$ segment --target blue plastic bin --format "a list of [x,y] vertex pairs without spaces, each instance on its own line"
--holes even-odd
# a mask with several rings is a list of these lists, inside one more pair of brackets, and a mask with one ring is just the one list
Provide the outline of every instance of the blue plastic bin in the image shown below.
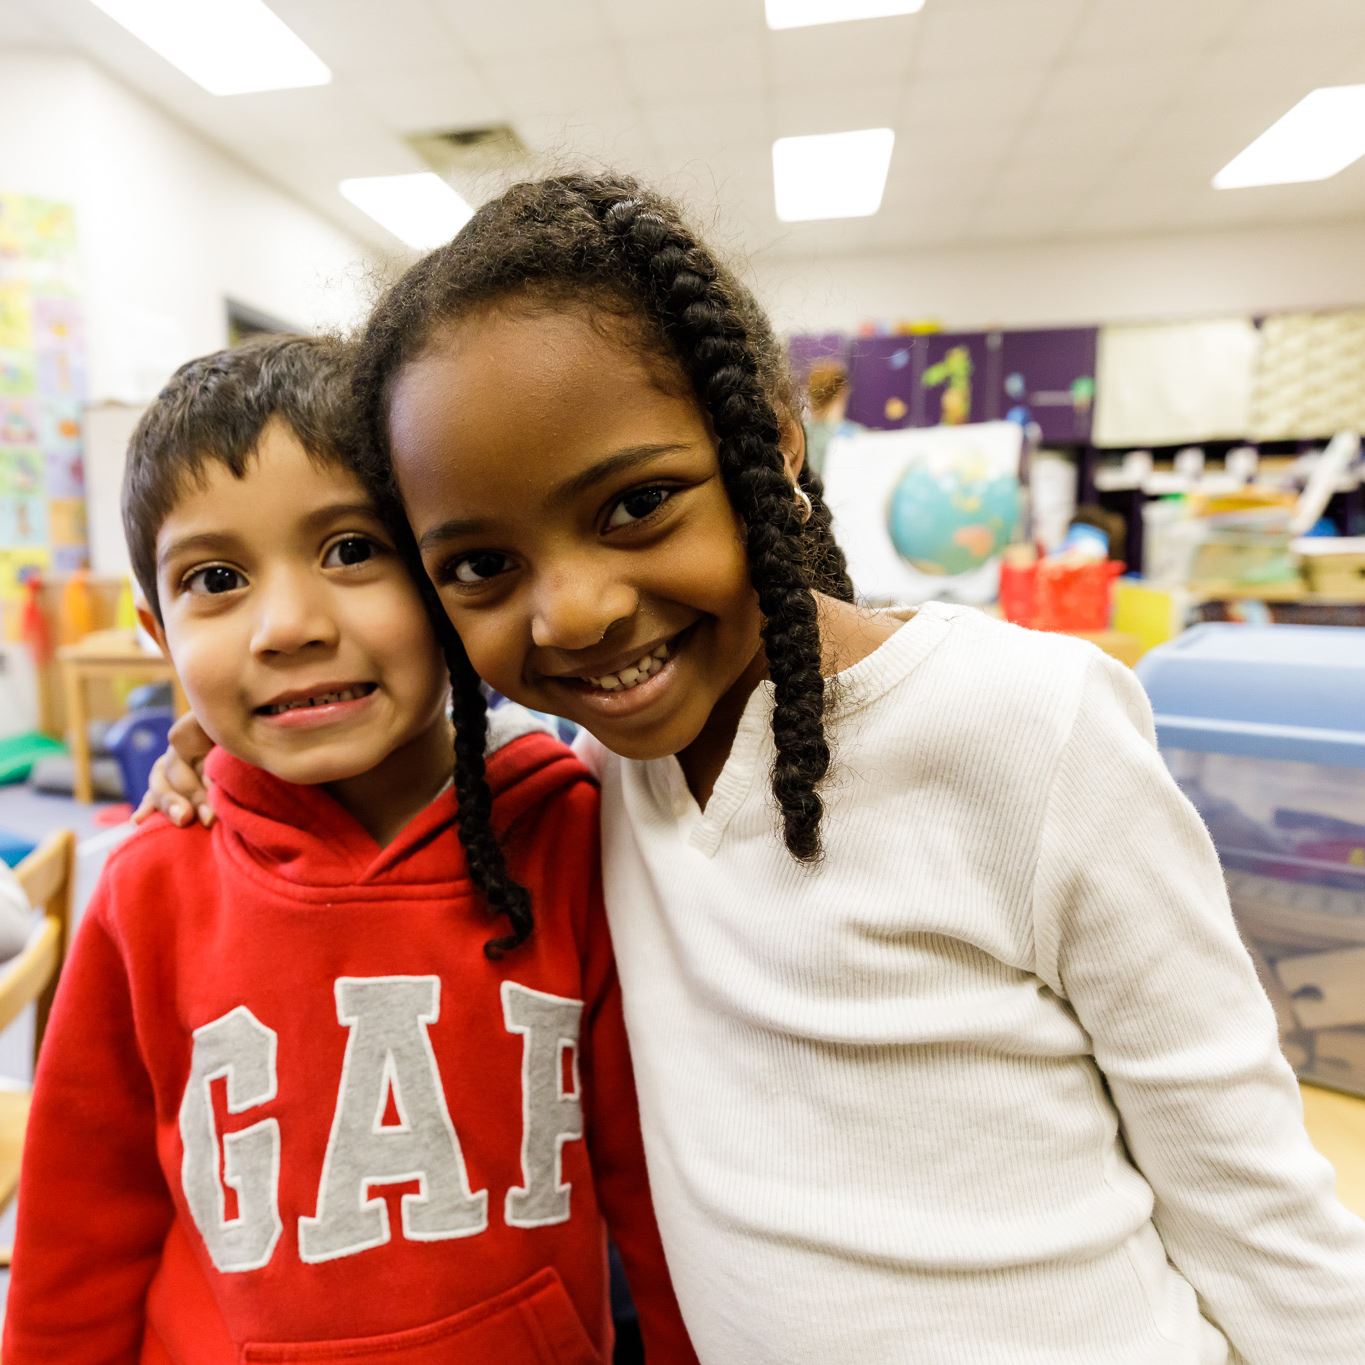
[[1365,629],[1205,624],[1148,654],[1137,669],[1153,704],[1161,750],[1174,776],[1207,823],[1222,860],[1234,913],[1275,1008],[1286,1055],[1302,1076],[1365,1095]]
[[135,805],[140,802],[147,789],[151,770],[156,760],[167,748],[174,713],[171,707],[150,707],[130,712],[109,728],[105,738],[106,747],[118,762],[122,778],[125,800]]

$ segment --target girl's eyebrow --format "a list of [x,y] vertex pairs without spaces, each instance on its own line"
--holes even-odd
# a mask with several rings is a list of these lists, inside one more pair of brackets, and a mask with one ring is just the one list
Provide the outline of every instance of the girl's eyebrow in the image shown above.
[[547,499],[547,505],[570,501],[599,484],[624,471],[645,463],[660,455],[684,451],[690,448],[686,443],[648,443],[623,449],[571,477],[553,489]]
[[[572,476],[551,490],[545,501],[546,507],[571,501],[601,483],[623,472],[649,462],[660,455],[687,451],[692,447],[685,443],[648,443],[623,449]],[[453,518],[442,522],[424,532],[419,539],[419,549],[427,550],[443,542],[486,531],[491,524],[484,518]]]

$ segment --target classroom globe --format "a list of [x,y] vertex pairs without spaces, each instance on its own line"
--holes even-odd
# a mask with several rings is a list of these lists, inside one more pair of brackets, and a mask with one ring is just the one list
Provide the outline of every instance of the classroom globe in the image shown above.
[[949,578],[981,567],[1009,543],[1018,517],[1019,488],[1017,478],[990,470],[985,461],[969,459],[948,468],[911,463],[894,488],[887,513],[888,532],[897,552],[919,572]]

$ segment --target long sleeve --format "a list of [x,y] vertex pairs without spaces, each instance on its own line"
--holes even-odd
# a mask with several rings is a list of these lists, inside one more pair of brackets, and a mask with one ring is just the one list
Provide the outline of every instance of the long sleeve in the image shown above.
[[694,1365],[696,1358],[677,1304],[653,1210],[640,1131],[637,1099],[609,933],[597,894],[597,903],[588,936],[585,984],[588,988],[584,1086],[587,1097],[587,1137],[599,1201],[609,1230],[623,1261],[650,1365]]
[[1233,921],[1215,851],[1201,822],[1172,780],[1154,746],[1150,708],[1133,674],[1098,656],[1088,667],[1070,737],[1057,762],[1044,819],[1035,887],[1035,926],[1039,976],[1071,1005],[1088,1034],[1118,1113],[1126,1146],[1155,1195],[1153,1218],[1171,1261],[1196,1289],[1205,1314],[1225,1332],[1238,1359],[1257,1365],[1344,1365],[1365,1360],[1365,1226],[1337,1202],[1330,1167],[1308,1142],[1296,1082],[1279,1049],[1274,1018]]
[[103,895],[96,894],[66,965],[41,1054],[26,1142],[19,1196],[18,1225],[3,1340],[4,1365],[112,1365],[139,1360],[144,1328],[144,1303],[174,1211],[157,1159],[154,1107],[150,1083],[139,1054],[123,960],[105,925]]

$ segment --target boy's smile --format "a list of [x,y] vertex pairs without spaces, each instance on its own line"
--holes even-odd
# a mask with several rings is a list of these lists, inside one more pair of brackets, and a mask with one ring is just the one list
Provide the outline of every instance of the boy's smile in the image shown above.
[[617,333],[621,328],[582,310],[552,313],[515,305],[491,309],[440,335],[398,374],[389,413],[394,470],[424,561],[477,672],[495,688],[517,701],[576,720],[617,753],[637,759],[679,754],[694,790],[705,792],[724,758],[745,700],[764,671],[758,608],[737,520],[724,490],[711,433],[683,378]]
[[[212,739],[239,757],[290,782],[329,785],[349,808],[383,804],[391,767],[424,801],[448,771],[450,752],[444,741],[446,678],[420,598],[357,478],[338,465],[312,459],[286,425],[276,419],[266,427],[242,479],[217,462],[204,465],[202,481],[187,485],[162,524],[157,537],[157,577],[164,622],[157,632],[175,665],[195,713]],[[383,809],[364,820],[383,824]]]

